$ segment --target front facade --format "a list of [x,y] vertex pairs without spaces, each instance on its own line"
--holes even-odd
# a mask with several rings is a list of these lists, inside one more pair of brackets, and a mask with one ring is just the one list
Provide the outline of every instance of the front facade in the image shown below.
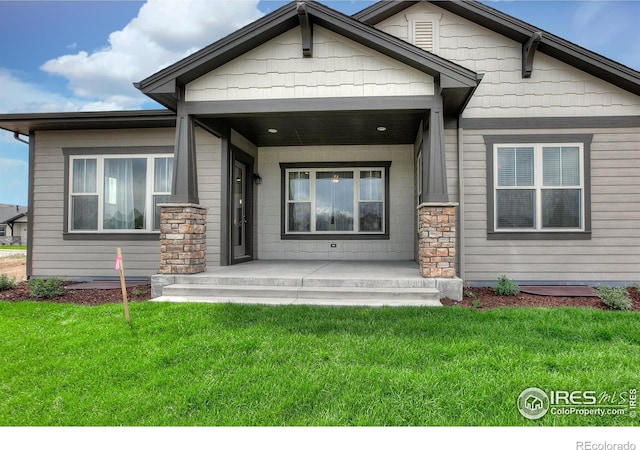
[[640,229],[634,225],[640,216],[640,185],[635,174],[640,166],[640,74],[476,2],[411,1],[378,3],[349,18],[316,2],[294,2],[136,84],[141,91],[165,106],[168,110],[72,114],[13,115],[0,117],[0,126],[30,138],[29,276],[112,277],[113,248],[119,246],[128,255],[127,276],[201,272],[204,268],[256,260],[416,260],[424,277],[458,279],[471,283],[491,283],[503,274],[515,280],[542,283],[637,281],[640,270]]

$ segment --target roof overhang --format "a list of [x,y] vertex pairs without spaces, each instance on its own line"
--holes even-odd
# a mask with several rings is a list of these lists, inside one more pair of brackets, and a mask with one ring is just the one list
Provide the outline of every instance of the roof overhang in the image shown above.
[[88,112],[42,113],[0,114],[0,129],[28,136],[31,131],[58,130],[116,129],[129,128],[150,128],[175,127],[175,113],[168,110],[134,110],[130,111]]
[[0,224],[4,225],[5,224],[9,224],[23,217],[27,216],[27,212],[23,212],[15,216],[9,218],[1,222],[0,223]]
[[[473,71],[433,54],[420,49],[404,41],[316,2],[305,2],[304,20],[312,24],[316,24],[434,77],[440,88],[445,101],[445,112],[450,115],[459,115],[482,78]],[[221,66],[248,51],[301,24],[298,2],[291,2],[283,7],[182,60],[135,84],[142,92],[170,109],[177,110],[180,87]]]
[[[640,95],[640,73],[624,65],[593,52],[520,20],[499,11],[475,0],[460,0],[452,1],[432,0],[431,3],[441,8],[478,24],[524,45],[537,33],[541,33],[541,38],[538,44],[537,50],[581,70],[637,95]],[[355,19],[372,26],[419,2],[420,1],[380,1],[351,16]]]
[[414,144],[420,124],[431,109],[441,108],[434,96],[379,96],[369,97],[294,99],[277,99],[201,102],[186,102],[184,112],[194,117],[197,124],[212,131],[232,128],[259,147],[303,145],[357,145]]

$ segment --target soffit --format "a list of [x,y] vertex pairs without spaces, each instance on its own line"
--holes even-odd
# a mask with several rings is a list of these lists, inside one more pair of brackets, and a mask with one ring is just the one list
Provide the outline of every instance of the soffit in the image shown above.
[[[361,112],[347,112],[288,114],[276,114],[253,116],[234,117],[228,120],[228,125],[259,147],[282,146],[359,145],[414,144],[424,113],[416,111]],[[205,124],[209,123],[207,118],[198,120]],[[385,127],[386,131],[378,131],[378,127]],[[278,133],[270,133],[268,129],[275,129]]]

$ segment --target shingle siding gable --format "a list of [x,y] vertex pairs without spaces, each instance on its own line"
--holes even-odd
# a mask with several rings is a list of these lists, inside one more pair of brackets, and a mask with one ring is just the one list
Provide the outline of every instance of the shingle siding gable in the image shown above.
[[303,58],[301,50],[301,33],[299,27],[289,31],[188,84],[186,90],[187,101],[203,101],[280,98],[345,97],[398,95],[434,95],[433,77],[396,61],[371,49],[316,25],[314,32],[314,58]]
[[464,118],[498,117],[620,116],[640,114],[640,97],[540,52],[535,55],[533,75],[528,79],[522,79],[522,44],[475,23],[426,2],[421,2],[379,23],[376,27],[401,39],[411,41],[408,16],[420,14],[443,14],[439,24],[439,45],[435,52],[439,56],[485,75],[464,113]]

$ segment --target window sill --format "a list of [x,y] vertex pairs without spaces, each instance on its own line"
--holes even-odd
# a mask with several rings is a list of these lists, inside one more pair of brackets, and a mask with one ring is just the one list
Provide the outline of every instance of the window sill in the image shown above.
[[324,240],[328,241],[333,240],[389,240],[389,234],[281,234],[281,240]]
[[159,241],[160,232],[120,233],[95,232],[81,233],[73,233],[67,232],[63,234],[63,240],[81,240],[104,241],[121,241],[125,240],[138,241]]
[[574,231],[575,232],[487,232],[487,240],[553,240],[557,241],[560,240],[591,240],[591,231],[582,231],[578,232]]

